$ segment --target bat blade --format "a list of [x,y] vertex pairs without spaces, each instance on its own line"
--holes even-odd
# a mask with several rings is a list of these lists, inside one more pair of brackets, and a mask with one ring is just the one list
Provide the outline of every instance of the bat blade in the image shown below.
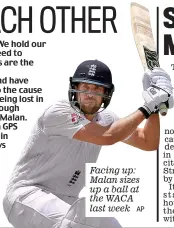
[[144,70],[148,69],[152,70],[155,66],[159,66],[158,56],[156,51],[156,47],[154,41],[151,25],[150,19],[150,15],[148,9],[141,5],[136,3],[131,3],[131,21],[134,38],[141,61],[144,68]]
[[[155,66],[156,67],[160,67],[159,62],[158,55],[156,50],[156,46],[154,40],[151,26],[149,10],[145,7],[137,3],[133,2],[131,4],[131,18],[132,30],[137,49],[143,66],[145,71],[146,69],[153,70]],[[167,108],[165,104],[161,104],[159,108],[160,112],[163,116],[167,114]]]

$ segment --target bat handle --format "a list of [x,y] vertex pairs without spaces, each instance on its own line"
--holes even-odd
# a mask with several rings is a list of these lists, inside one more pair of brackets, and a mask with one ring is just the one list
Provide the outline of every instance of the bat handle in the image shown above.
[[168,110],[165,103],[161,103],[159,107],[159,111],[162,116],[166,116]]

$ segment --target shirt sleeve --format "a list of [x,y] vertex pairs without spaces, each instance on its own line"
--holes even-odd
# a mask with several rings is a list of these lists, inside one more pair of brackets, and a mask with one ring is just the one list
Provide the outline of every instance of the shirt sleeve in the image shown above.
[[103,126],[107,126],[111,125],[114,121],[118,121],[119,119],[119,117],[113,112],[106,110],[102,111],[104,112],[99,113],[98,118],[98,124],[102,125]]
[[65,136],[72,139],[76,132],[77,132],[83,127],[89,123],[90,123],[90,121],[86,119],[84,115],[76,112],[70,105],[68,102],[59,102],[54,105],[48,108],[45,112],[43,116],[43,131],[50,136]]

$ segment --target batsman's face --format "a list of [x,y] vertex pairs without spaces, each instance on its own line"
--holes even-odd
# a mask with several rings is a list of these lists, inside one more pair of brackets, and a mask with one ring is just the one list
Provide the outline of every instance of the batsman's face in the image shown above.
[[93,114],[97,112],[100,108],[102,103],[103,98],[102,95],[103,95],[105,90],[104,87],[91,84],[85,83],[79,83],[77,87],[77,90],[83,91],[77,93],[77,99],[83,112],[87,114]]

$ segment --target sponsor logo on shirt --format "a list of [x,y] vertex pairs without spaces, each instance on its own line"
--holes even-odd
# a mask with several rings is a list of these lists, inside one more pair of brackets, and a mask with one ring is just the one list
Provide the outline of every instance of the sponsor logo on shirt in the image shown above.
[[76,183],[76,182],[78,179],[81,172],[80,170],[76,170],[69,182],[68,185],[69,187]]
[[84,118],[84,117],[81,116],[75,113],[71,114],[71,120],[74,125],[78,124],[85,119]]

